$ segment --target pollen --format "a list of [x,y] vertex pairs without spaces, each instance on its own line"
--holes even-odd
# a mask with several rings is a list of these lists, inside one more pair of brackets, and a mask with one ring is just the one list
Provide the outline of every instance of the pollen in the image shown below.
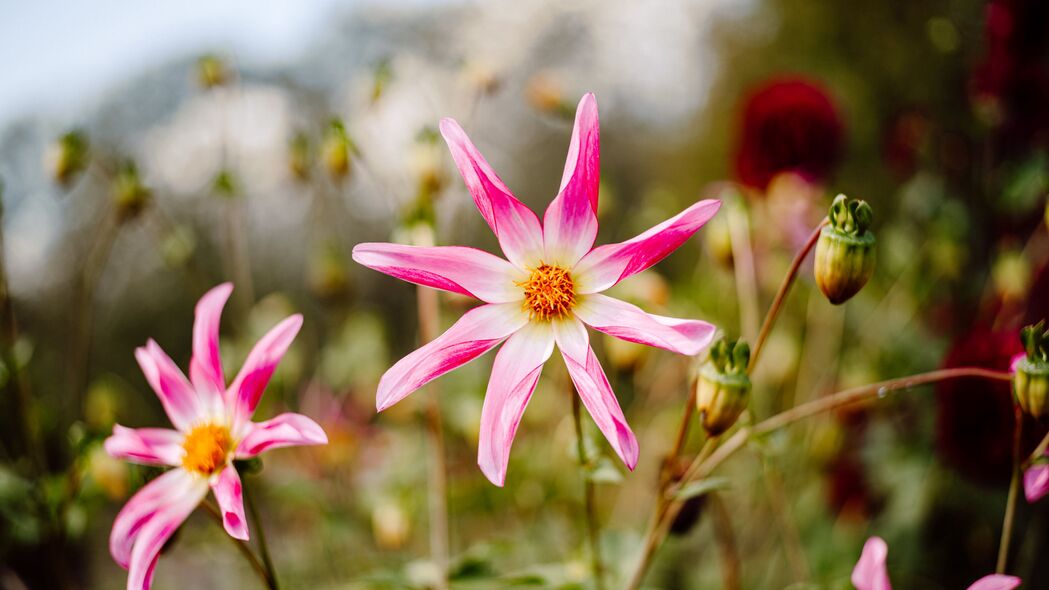
[[226,465],[232,445],[229,429],[224,426],[212,424],[205,424],[196,427],[186,435],[183,443],[184,455],[181,463],[186,470],[204,475],[210,475],[221,469]]
[[516,284],[524,289],[525,296],[524,307],[529,312],[532,319],[547,320],[565,316],[571,309],[575,302],[574,283],[568,270],[541,262],[539,267],[533,269],[528,279]]

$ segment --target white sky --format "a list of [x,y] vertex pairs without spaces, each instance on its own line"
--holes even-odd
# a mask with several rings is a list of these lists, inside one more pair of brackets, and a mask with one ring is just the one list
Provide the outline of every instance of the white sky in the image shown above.
[[440,0],[254,0],[179,0],[167,2],[147,2],[131,0],[0,0],[0,124],[20,115],[41,112],[61,117],[64,111],[95,101],[113,83],[171,58],[208,50],[231,51],[240,62],[253,64],[276,63],[292,60],[313,42],[330,14],[366,4],[408,5],[433,3]]

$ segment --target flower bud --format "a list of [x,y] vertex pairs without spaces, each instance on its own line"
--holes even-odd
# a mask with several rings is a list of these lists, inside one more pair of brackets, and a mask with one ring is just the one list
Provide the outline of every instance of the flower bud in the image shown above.
[[125,221],[132,219],[142,212],[151,197],[151,190],[143,184],[138,172],[137,167],[133,161],[129,161],[122,165],[113,182],[112,195],[119,219]]
[[228,198],[235,197],[239,191],[238,182],[232,171],[228,169],[220,169],[212,181],[212,189],[217,196]]
[[1023,328],[1020,335],[1026,354],[1014,363],[1013,389],[1015,397],[1023,411],[1035,418],[1042,418],[1049,413],[1046,402],[1049,395],[1049,331],[1045,331],[1045,320],[1037,324]]
[[873,215],[870,207],[865,201],[859,200],[848,201],[845,195],[838,195],[834,200],[829,213],[830,223],[822,228],[816,247],[814,272],[817,285],[831,303],[837,305],[845,302],[861,290],[873,274],[875,237],[869,230]]
[[748,344],[742,340],[732,343],[722,338],[711,348],[709,361],[701,368],[697,383],[696,404],[703,428],[713,437],[729,429],[736,421],[748,403],[751,384],[747,372],[750,359],[750,349]]
[[447,180],[442,162],[444,151],[439,141],[440,136],[435,129],[428,127],[421,130],[417,136],[411,155],[411,166],[418,180],[420,194],[435,195],[440,192],[445,185]]
[[309,179],[311,173],[312,161],[312,152],[309,138],[305,133],[300,131],[295,134],[290,140],[288,144],[288,163],[289,169],[294,178],[300,181],[305,181]]
[[224,60],[215,55],[205,55],[198,59],[196,71],[198,84],[205,89],[209,89],[225,85],[231,78],[231,73]]
[[350,156],[353,146],[351,141],[346,132],[342,121],[334,118],[330,123],[326,132],[321,149],[323,162],[332,178],[337,182],[341,182],[350,172],[351,165]]
[[536,109],[542,112],[566,118],[570,120],[574,117],[574,108],[566,98],[561,84],[549,73],[542,72],[533,76],[528,80],[525,91],[528,102]]
[[45,165],[55,181],[64,186],[68,186],[76,176],[86,168],[88,161],[88,142],[86,136],[80,132],[75,130],[66,133],[56,140],[54,144],[48,148],[45,158]]

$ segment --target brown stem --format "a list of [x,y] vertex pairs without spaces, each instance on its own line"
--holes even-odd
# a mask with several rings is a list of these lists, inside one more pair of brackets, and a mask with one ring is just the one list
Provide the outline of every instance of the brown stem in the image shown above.
[[[270,581],[266,569],[253,552],[248,544],[233,537],[223,534],[227,536],[237,549],[245,558],[266,586],[270,588]],[[209,499],[201,503],[205,510],[219,526],[225,532],[222,515],[216,505]]]
[[1049,432],[1046,435],[1027,459],[1023,463],[1024,468],[1028,467],[1040,458],[1045,455],[1047,449],[1049,449]]
[[814,247],[817,242],[823,227],[830,221],[825,217],[808,238],[795,257],[766,315],[753,348],[750,364],[751,370],[755,367],[762,351],[790,289],[797,277],[801,266],[809,253]]
[[[771,417],[751,427],[742,427],[731,437],[710,453],[707,449],[714,446],[714,439],[709,440],[701,453],[693,462],[679,484],[668,491],[671,495],[693,481],[707,477],[717,467],[745,445],[750,438],[770,433],[805,418],[868,399],[884,395],[889,392],[954,378],[973,377],[1010,381],[1012,377],[1011,373],[974,367],[961,367],[933,371],[852,388],[819,398]],[[640,586],[655,551],[661,544],[670,526],[661,526],[657,517],[657,524],[649,528],[638,563],[627,589],[634,590]],[[672,522],[684,503],[673,499],[665,506],[666,499],[661,495],[657,500],[657,514],[663,514],[662,522]]]
[[[449,532],[447,498],[447,477],[444,439],[439,398],[435,385],[431,382],[426,409],[427,433],[430,458],[428,465],[428,505],[430,528],[430,547],[431,557],[440,572],[437,589],[442,590],[448,587],[449,542]],[[439,330],[439,303],[437,291],[424,287],[419,287],[417,291],[417,301],[421,340],[426,343],[437,338]]]
[[664,465],[664,475],[669,473],[668,469],[672,469],[687,440],[690,427],[695,410],[695,386],[690,386],[686,399],[681,421],[678,428],[674,443],[666,458]]
[[1020,469],[1023,415],[1022,410],[1018,404],[1014,404],[1015,414],[1012,472],[1006,507],[1003,522],[996,568],[996,573],[1004,574],[1006,569],[1015,516],[1021,469]]
[[596,510],[596,502],[594,484],[587,472],[589,462],[586,451],[581,415],[580,399],[569,381],[569,394],[571,398],[573,419],[577,441],[577,449],[578,459],[584,479],[584,504],[585,522],[590,555],[593,579],[597,590],[605,590],[604,570],[600,546],[600,526]]

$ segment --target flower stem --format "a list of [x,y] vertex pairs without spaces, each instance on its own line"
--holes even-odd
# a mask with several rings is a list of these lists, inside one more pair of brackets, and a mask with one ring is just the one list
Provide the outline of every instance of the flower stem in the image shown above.
[[248,485],[242,479],[242,487],[244,500],[247,508],[252,528],[256,536],[259,550],[265,570],[267,587],[271,590],[279,590],[278,578],[269,550],[263,526],[251,492]]
[[580,397],[570,385],[569,390],[572,401],[572,411],[577,441],[577,451],[579,464],[583,473],[584,487],[584,506],[586,526],[594,585],[597,590],[605,590],[604,570],[600,546],[600,526],[596,511],[595,492],[594,484],[586,471],[589,463],[586,451],[581,416]]
[[[228,535],[223,535],[228,537],[237,549],[245,558],[262,581],[268,588],[271,587],[268,575],[264,565],[260,562],[247,543],[234,538]],[[217,506],[210,500],[206,500],[201,504],[216,523],[225,532],[222,516]]]
[[1049,433],[1044,437],[1036,448],[1024,462],[1023,467],[1027,467],[1043,456],[1049,448]]
[[1022,435],[1023,414],[1019,405],[1014,403],[1015,411],[1015,416],[1012,471],[1006,507],[1003,522],[996,568],[996,573],[1004,574],[1007,566],[1009,550],[1016,508],[1020,477],[1020,470]]
[[[430,529],[430,548],[431,558],[440,573],[435,589],[442,590],[448,587],[449,542],[449,532],[447,498],[447,472],[441,410],[435,385],[430,383],[431,392],[427,397],[426,414],[428,445],[430,456],[428,464],[428,505]],[[438,338],[439,326],[439,303],[437,291],[424,287],[418,287],[417,296],[420,336],[423,344]]]
[[714,438],[709,440],[678,483],[657,498],[657,517],[647,533],[639,560],[627,589],[634,590],[639,587],[651,563],[651,558],[666,536],[669,527],[662,524],[672,522],[683,506],[683,502],[672,498],[674,494],[692,481],[703,479],[711,474],[713,470],[746,444],[751,438],[771,433],[806,418],[869,399],[882,396],[890,392],[955,378],[974,377],[1005,381],[1011,381],[1012,373],[975,367],[960,367],[932,371],[857,387],[827,395],[775,415],[751,427],[742,427],[731,437],[718,447]]
[[762,351],[790,289],[797,277],[801,266],[809,253],[816,245],[823,227],[830,221],[825,217],[808,238],[795,257],[766,315],[753,348],[750,365],[751,369],[755,367]]

